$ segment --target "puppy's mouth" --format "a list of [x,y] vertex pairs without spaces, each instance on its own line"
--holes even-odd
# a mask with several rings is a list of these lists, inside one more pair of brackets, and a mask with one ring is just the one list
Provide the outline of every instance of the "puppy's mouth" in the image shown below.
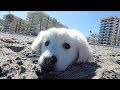
[[55,63],[57,62],[57,58],[54,56],[50,57],[44,58],[44,60],[42,64],[39,66],[41,66],[41,70],[42,72],[46,72],[47,73],[48,72],[55,71]]
[[48,73],[54,71],[55,71],[54,65],[50,64],[49,65],[47,64],[42,64],[40,65],[41,67],[41,71],[44,73]]

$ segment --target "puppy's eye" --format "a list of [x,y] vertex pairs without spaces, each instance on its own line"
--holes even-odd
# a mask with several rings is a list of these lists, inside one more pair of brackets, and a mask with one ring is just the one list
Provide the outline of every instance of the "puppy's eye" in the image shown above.
[[50,42],[51,41],[46,41],[45,44],[45,46],[48,46]]
[[63,46],[64,49],[69,49],[70,47],[71,46],[67,43],[64,43]]

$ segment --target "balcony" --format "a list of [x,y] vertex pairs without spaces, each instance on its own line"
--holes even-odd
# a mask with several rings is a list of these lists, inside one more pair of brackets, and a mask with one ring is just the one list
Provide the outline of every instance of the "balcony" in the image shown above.
[[114,22],[110,22],[109,24],[114,24]]
[[106,28],[104,27],[100,27],[101,30],[104,30]]
[[100,33],[101,31],[102,33],[106,30],[104,29],[100,29]]
[[107,24],[107,22],[101,22],[102,25]]
[[117,32],[119,30],[116,29],[115,31]]
[[108,24],[109,27],[113,27],[115,25]]

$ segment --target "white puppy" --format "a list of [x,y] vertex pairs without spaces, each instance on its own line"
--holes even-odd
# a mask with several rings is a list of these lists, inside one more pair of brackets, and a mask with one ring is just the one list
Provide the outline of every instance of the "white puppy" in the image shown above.
[[[33,51],[39,51],[41,55],[38,61],[41,66],[45,69],[49,71],[49,70],[62,71],[63,71],[70,65],[74,62],[86,62],[90,60],[91,60],[92,56],[91,48],[87,42],[86,37],[85,37],[79,32],[75,30],[73,30],[62,28],[52,28],[45,31],[41,31],[38,36],[34,41],[31,48],[32,48]],[[53,69],[50,69],[51,68]]]

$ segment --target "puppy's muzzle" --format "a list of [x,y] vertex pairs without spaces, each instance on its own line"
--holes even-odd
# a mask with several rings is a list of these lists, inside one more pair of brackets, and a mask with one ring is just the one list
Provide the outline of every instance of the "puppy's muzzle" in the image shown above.
[[57,61],[57,60],[56,56],[53,56],[49,57],[45,57],[42,64],[41,65],[41,69],[43,72],[47,72],[54,71],[54,66]]

